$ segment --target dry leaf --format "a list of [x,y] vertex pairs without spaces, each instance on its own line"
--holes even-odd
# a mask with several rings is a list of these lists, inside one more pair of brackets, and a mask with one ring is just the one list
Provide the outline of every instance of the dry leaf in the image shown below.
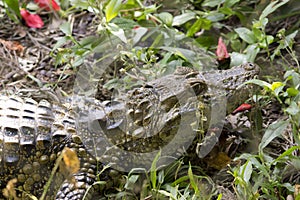
[[5,187],[2,191],[4,196],[8,198],[9,199],[13,199],[17,200],[19,199],[16,195],[15,184],[17,183],[17,179],[15,178],[13,179],[12,179],[7,183],[6,188]]
[[80,162],[76,153],[71,149],[67,147],[65,147],[63,151],[63,160],[65,164],[66,169],[67,169],[70,174],[73,174],[78,172],[80,167]]
[[24,47],[17,41],[8,41],[1,39],[0,38],[0,43],[7,49],[13,51],[17,51],[15,52],[19,55],[22,55],[24,51]]
[[210,167],[220,170],[228,165],[231,161],[231,159],[226,153],[222,152],[219,152],[215,155],[210,157],[207,161],[207,163]]

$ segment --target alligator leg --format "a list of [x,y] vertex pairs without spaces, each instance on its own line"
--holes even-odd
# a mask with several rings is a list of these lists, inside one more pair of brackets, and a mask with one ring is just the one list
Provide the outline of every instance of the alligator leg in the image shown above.
[[[67,155],[62,156],[63,158],[61,162],[59,171],[66,177],[59,190],[56,195],[56,200],[72,200],[91,199],[92,194],[93,190],[92,184],[94,183],[96,179],[97,163],[95,159],[87,152],[79,136],[75,135],[71,137],[65,139],[70,140],[66,145],[69,149],[69,151],[73,151],[78,158],[78,165],[78,169],[75,169],[77,164],[76,161],[77,158],[71,156],[63,150],[62,153]],[[76,172],[72,174],[72,170],[75,170]]]

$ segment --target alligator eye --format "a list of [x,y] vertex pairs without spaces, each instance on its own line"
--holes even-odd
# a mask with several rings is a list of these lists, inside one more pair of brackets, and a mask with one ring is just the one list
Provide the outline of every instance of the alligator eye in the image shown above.
[[252,63],[248,62],[248,63],[244,65],[244,67],[245,69],[250,71],[251,70],[255,69],[255,65]]
[[146,88],[152,88],[150,89],[154,88],[152,85],[147,84],[143,87]]
[[201,82],[195,82],[191,84],[191,86],[195,93],[197,95],[201,93],[207,89],[207,85],[205,83]]

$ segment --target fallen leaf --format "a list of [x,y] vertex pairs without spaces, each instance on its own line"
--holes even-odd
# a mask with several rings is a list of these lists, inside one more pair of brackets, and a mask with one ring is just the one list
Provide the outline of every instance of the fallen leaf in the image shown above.
[[19,55],[22,55],[24,51],[24,47],[17,41],[8,41],[1,39],[0,38],[0,43],[7,49],[13,51],[17,51],[15,52]]
[[79,171],[80,166],[80,162],[76,153],[76,152],[71,149],[67,147],[65,147],[63,151],[63,160],[67,169],[70,174],[73,174]]

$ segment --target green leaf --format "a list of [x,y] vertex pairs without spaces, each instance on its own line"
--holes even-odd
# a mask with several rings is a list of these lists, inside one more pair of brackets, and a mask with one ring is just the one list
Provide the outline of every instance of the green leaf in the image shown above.
[[298,33],[298,30],[297,30],[292,33],[288,35],[284,38],[284,44],[287,44],[291,49],[294,42],[294,39]]
[[288,70],[284,75],[284,79],[290,80],[292,81],[292,85],[293,85],[295,86],[300,84],[300,74],[296,72],[293,70]]
[[239,0],[225,0],[224,5],[224,7],[229,7],[229,8],[236,4],[237,3],[241,1]]
[[300,108],[298,106],[296,102],[292,101],[288,108],[284,110],[287,112],[287,113],[291,115],[295,115],[299,113],[300,112]]
[[179,56],[183,59],[188,61],[193,62],[197,56],[195,52],[188,49],[172,47],[164,46],[158,48],[165,50],[169,52],[171,52],[176,55]]
[[299,90],[298,90],[294,88],[288,88],[287,90],[288,96],[293,97],[299,94]]
[[186,35],[189,37],[192,36],[201,29],[202,20],[201,18],[197,20],[196,21],[188,30]]
[[183,176],[181,177],[180,177],[173,182],[172,182],[171,186],[174,186],[175,188],[175,186],[180,184],[188,182],[186,181],[190,179],[189,178],[188,176]]
[[252,163],[250,161],[246,161],[246,163],[242,166],[241,170],[242,169],[241,173],[243,180],[247,183],[248,183],[251,177],[252,171],[253,173]]
[[278,88],[285,85],[283,84],[285,83],[279,82],[273,82],[271,86],[271,90],[273,91]]
[[115,24],[113,23],[109,23],[107,27],[108,30],[114,35],[119,38],[119,39],[125,43],[127,43],[127,38],[126,38],[124,30],[120,28]]
[[90,5],[89,1],[75,0],[69,0],[71,5],[79,9],[79,8],[83,9],[87,9],[91,6]]
[[272,85],[269,83],[268,82],[256,79],[253,79],[248,81],[244,83],[247,84],[251,84],[249,83],[255,84],[268,89],[271,90],[272,90]]
[[254,62],[256,57],[260,50],[260,48],[256,45],[258,44],[251,44],[250,46],[249,44],[246,50],[247,54],[246,53],[247,57],[247,61],[250,62]]
[[157,11],[158,7],[155,5],[150,5],[143,8],[145,9],[144,12],[145,15],[153,13]]
[[186,12],[188,13],[184,13],[180,15],[174,17],[173,21],[172,26],[179,26],[185,23],[190,20],[194,19],[196,15],[197,14],[190,12]]
[[69,40],[69,36],[63,36],[65,37],[58,38],[57,41],[52,50],[52,52],[58,48],[63,45]]
[[143,27],[141,27],[139,28],[134,31],[135,33],[135,34],[132,39],[133,39],[133,44],[135,44],[139,42],[146,33],[147,33],[148,29]]
[[285,4],[289,2],[289,0],[283,0],[282,2],[278,3],[279,1],[277,0],[272,2],[263,10],[263,11],[259,18],[259,21],[261,21],[267,17],[267,16],[275,11],[280,7]]
[[19,17],[21,18],[19,6],[19,1],[17,0],[6,0],[4,1],[9,8]]
[[278,121],[278,122],[271,124],[268,128],[263,136],[263,137],[260,144],[259,145],[259,151],[261,151],[275,138],[281,135],[285,130],[289,123],[289,121]]
[[118,15],[119,12],[122,4],[122,0],[110,0],[106,7],[105,6],[105,11],[106,21],[109,22]]
[[157,173],[156,175],[157,170],[156,166],[157,162],[159,159],[161,155],[161,151],[159,151],[155,157],[151,165],[150,179],[152,184],[152,189],[156,189],[157,187],[156,188],[157,178]]
[[227,7],[223,7],[219,9],[220,12],[228,16],[230,16],[234,14],[234,12],[231,8]]
[[168,187],[166,187],[169,192],[170,190],[171,196],[172,194],[171,199],[178,199],[176,198],[178,195],[179,191],[178,190],[178,186],[172,187],[168,185],[166,186]]
[[199,191],[196,181],[195,181],[191,166],[191,164],[189,164],[188,174],[189,180],[190,178],[190,183],[195,192],[196,195],[197,193],[198,195]]
[[273,44],[274,38],[274,37],[270,35],[268,35],[264,37],[263,40],[262,39],[259,43],[259,46],[262,48],[267,48],[272,42]]
[[118,17],[120,18],[114,18],[112,22],[118,26],[119,27],[123,29],[129,30],[127,29],[132,29],[140,24],[138,24],[138,23],[130,19],[125,19],[127,18]]
[[132,176],[131,174],[126,182],[125,186],[123,187],[126,189],[134,189],[134,186],[136,185],[134,185],[137,181],[140,176],[139,175],[135,175],[133,174]]
[[[164,190],[158,190],[157,192],[167,197],[169,197],[173,197],[171,193]],[[171,198],[171,199],[172,199],[173,198]]]
[[276,163],[282,160],[283,160],[284,163],[286,161],[284,160],[283,159],[288,156],[292,156],[293,154],[293,152],[297,151],[295,150],[300,150],[300,146],[293,146],[291,147],[284,152],[274,160],[274,163]]
[[278,96],[281,91],[282,93],[283,87],[284,89],[285,84],[281,82],[273,82],[271,86],[271,90],[273,91],[276,96]]
[[161,170],[160,172],[159,170],[158,177],[158,183],[161,185],[164,181],[165,176],[164,171],[165,170]]
[[284,33],[281,34],[277,37],[282,37],[284,38],[280,40],[279,43],[278,47],[274,50],[274,52],[271,57],[272,61],[275,57],[275,56],[280,54],[280,50],[284,49],[288,47],[290,47],[292,50],[292,46],[294,43],[294,39],[298,32],[298,30],[297,30],[292,33],[286,36],[284,36]]
[[217,22],[225,19],[225,15],[224,14],[217,11],[212,11],[208,13],[205,17],[206,19],[212,22]]
[[265,176],[268,176],[269,174],[269,172],[265,166],[266,165],[264,165],[260,162],[256,156],[254,156],[250,155],[252,156],[248,159],[250,160],[253,167],[257,168],[260,172],[262,174]]
[[205,7],[205,6],[210,7],[214,7],[219,5],[223,3],[224,3],[225,0],[205,0],[201,5]]
[[265,35],[264,34],[259,28],[252,28],[252,31],[254,35],[259,41],[263,40]]
[[172,14],[171,14],[167,12],[162,12],[157,15],[162,21],[162,22],[168,26],[171,26],[173,21],[173,17]]
[[244,40],[246,42],[250,44],[252,44],[256,42],[256,39],[254,33],[250,30],[246,28],[242,27],[240,28],[238,28],[234,29],[237,34],[238,34],[240,38]]
[[246,63],[248,61],[248,57],[247,55],[235,52],[231,53],[231,61],[230,65],[233,66],[237,66],[243,63]]
[[72,34],[72,28],[70,23],[68,22],[64,22],[66,23],[61,24],[60,27],[59,27],[62,32],[67,36],[71,36]]

